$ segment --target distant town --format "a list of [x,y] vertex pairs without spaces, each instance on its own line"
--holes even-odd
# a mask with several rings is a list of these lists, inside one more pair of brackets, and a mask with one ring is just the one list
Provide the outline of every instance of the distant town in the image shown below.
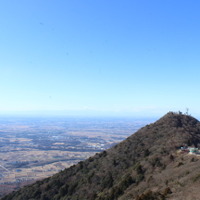
[[120,118],[84,118],[66,117],[44,118],[31,117],[27,118],[23,117],[1,117],[0,120],[0,196],[17,189],[22,186],[52,175],[93,155],[109,148],[123,140],[143,126],[152,122],[153,122],[153,119],[142,119]]

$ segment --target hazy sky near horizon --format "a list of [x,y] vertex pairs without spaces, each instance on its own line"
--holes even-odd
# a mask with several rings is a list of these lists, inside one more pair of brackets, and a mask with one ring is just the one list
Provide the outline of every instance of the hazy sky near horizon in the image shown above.
[[17,111],[52,112],[56,111],[80,113],[102,113],[118,115],[160,115],[171,110],[176,111],[180,110],[184,111],[188,107],[191,113],[200,114],[199,104],[200,98],[199,88],[200,84],[200,14],[199,10],[200,1],[172,0],[163,1],[159,0],[78,0],[17,0],[1,0],[0,5],[0,86],[1,95],[0,102],[0,113]]

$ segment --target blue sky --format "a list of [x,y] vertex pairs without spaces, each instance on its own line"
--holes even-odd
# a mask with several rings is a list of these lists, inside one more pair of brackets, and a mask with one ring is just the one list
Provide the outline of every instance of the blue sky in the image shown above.
[[199,75],[200,71],[200,14],[199,10],[200,2],[196,0],[189,1],[171,0],[164,1],[158,0],[108,0],[64,0],[28,0],[10,0],[0,2],[0,90],[1,94],[0,103],[0,113],[13,112],[24,112],[28,111],[42,113],[48,112],[53,113],[97,114],[145,116],[161,115],[171,110],[176,111],[180,110],[184,112],[187,107],[193,115],[200,115],[200,109],[199,105],[200,97],[199,89],[200,83]]

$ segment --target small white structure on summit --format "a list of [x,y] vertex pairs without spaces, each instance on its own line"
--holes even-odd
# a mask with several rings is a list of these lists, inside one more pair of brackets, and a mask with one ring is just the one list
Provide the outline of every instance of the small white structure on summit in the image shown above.
[[199,149],[194,147],[187,147],[183,146],[185,147],[181,147],[181,151],[184,152],[191,154],[200,154]]
[[189,149],[189,153],[192,154],[198,154],[199,152],[198,148],[191,147],[187,148]]

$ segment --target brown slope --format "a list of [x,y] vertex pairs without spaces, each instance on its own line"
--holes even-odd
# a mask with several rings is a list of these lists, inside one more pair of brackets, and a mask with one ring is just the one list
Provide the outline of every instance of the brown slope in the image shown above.
[[[183,155],[176,152],[182,145],[191,145],[198,146],[200,143],[200,124],[197,120],[190,116],[173,113],[168,113],[158,121],[141,129],[136,133],[131,136],[124,141],[112,148],[86,160],[49,178],[26,187],[1,199],[4,200],[64,200],[107,200],[118,199],[122,200],[135,199],[141,200],[148,199],[160,199],[173,198],[183,193],[182,188],[187,187],[187,184],[180,186],[182,182],[187,182],[198,186],[198,173],[192,174],[193,170],[189,170],[186,168],[194,169],[198,169],[199,161],[197,156],[191,161],[192,157],[188,155]],[[178,182],[181,176],[181,182]]]

